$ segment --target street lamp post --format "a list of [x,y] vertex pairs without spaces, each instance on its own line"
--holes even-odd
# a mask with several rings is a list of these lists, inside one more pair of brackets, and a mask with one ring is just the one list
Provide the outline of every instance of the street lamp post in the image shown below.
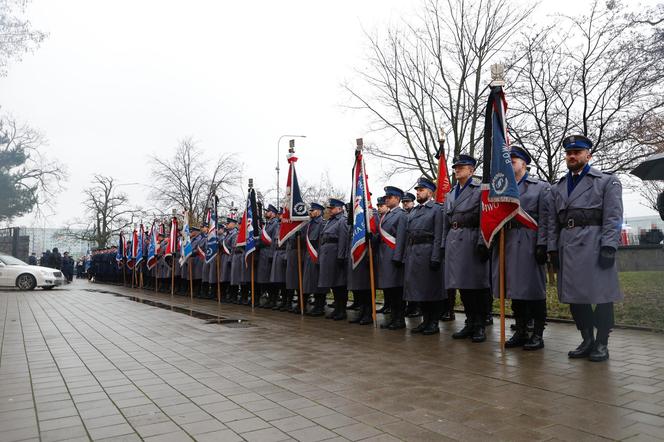
[[277,184],[276,182],[277,190],[277,208],[279,208],[281,204],[280,203],[279,195],[280,171],[279,163],[280,157],[279,151],[280,147],[280,143],[283,138],[285,137],[302,138],[306,138],[306,135],[298,135],[284,134],[279,137],[277,144],[277,148],[278,154],[276,167],[275,169],[277,173]]

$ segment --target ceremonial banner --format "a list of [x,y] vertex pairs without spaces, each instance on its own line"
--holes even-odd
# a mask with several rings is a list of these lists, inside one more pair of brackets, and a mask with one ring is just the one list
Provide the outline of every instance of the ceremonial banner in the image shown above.
[[157,256],[159,245],[157,235],[158,227],[155,220],[152,226],[150,233],[150,243],[148,248],[147,261],[146,260],[147,267],[150,271],[156,264],[158,259]]
[[177,248],[178,241],[177,240],[177,217],[172,217],[171,227],[168,240],[167,241],[166,249],[163,257],[167,257],[175,255]]
[[190,235],[189,220],[189,215],[187,211],[185,211],[184,216],[184,222],[181,236],[180,251],[180,256],[181,254],[179,261],[181,267],[191,255],[193,251]]
[[127,266],[130,270],[134,268],[135,264],[135,259],[137,252],[138,236],[137,231],[135,228],[132,233],[131,240],[129,244],[128,250],[127,261]]
[[451,189],[451,184],[449,178],[447,167],[446,156],[444,150],[444,141],[441,136],[439,143],[439,149],[435,156],[438,161],[437,185],[435,197],[435,201],[438,203],[443,203],[447,194]]
[[353,170],[353,184],[352,188],[353,200],[353,231],[351,247],[351,255],[353,268],[357,267],[366,254],[367,248],[367,240],[368,232],[376,232],[375,221],[372,212],[370,198],[368,190],[364,160],[361,151],[356,151],[355,164]]
[[245,250],[244,254],[245,258],[245,263],[247,263],[249,256],[256,250],[256,239],[254,235],[255,231],[255,222],[254,220],[252,206],[255,207],[255,190],[250,187],[245,210],[242,218],[236,244],[238,246],[244,246]]
[[143,247],[145,240],[144,227],[142,223],[141,223],[139,228],[136,245],[135,264],[137,266],[142,262],[143,258]]
[[487,247],[489,247],[495,235],[502,227],[506,223],[514,217],[528,228],[537,230],[537,222],[520,208],[519,190],[512,167],[509,140],[507,132],[505,116],[507,105],[501,86],[493,86],[491,90],[485,115],[483,179],[482,184],[482,204],[480,222],[481,233]]
[[218,199],[215,194],[214,199],[213,206],[208,212],[208,224],[209,228],[207,236],[207,248],[205,252],[205,259],[206,263],[209,263],[216,258],[219,250],[219,239],[217,235],[217,211]]
[[116,260],[118,267],[118,268],[122,268],[125,254],[126,246],[126,242],[124,236],[122,232],[120,232],[116,255]]
[[280,224],[278,245],[283,245],[287,239],[291,237],[305,225],[309,220],[307,208],[302,198],[296,173],[295,166],[297,158],[293,152],[289,152],[288,157],[289,169],[287,178],[286,189],[286,193],[284,198],[283,213]]

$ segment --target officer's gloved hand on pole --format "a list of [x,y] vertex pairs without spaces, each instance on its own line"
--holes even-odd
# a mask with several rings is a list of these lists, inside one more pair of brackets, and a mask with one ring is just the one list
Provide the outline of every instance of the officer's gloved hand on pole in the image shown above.
[[559,252],[557,250],[549,252],[549,260],[551,263],[553,267],[554,271],[558,271],[560,267]]
[[599,259],[599,266],[604,269],[610,268],[614,265],[616,249],[612,247],[608,246],[602,246],[600,250]]
[[392,263],[395,267],[399,268],[403,266],[403,263],[401,261],[395,260],[393,258]]
[[546,246],[542,245],[537,245],[535,251],[535,259],[538,265],[542,265],[546,264],[547,258]]
[[481,262],[485,263],[484,262],[488,261],[489,257],[489,251],[487,247],[483,244],[480,244],[476,246],[476,251],[479,256]]
[[441,265],[441,263],[437,261],[430,261],[430,262],[429,266],[431,270],[436,271],[440,269]]

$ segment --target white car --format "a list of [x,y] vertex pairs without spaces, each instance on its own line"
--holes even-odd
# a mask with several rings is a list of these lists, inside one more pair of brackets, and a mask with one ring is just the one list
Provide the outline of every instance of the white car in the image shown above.
[[52,289],[53,287],[65,284],[65,279],[61,271],[52,268],[30,265],[12,256],[8,255],[0,254],[0,286],[18,287],[21,290],[32,290],[36,287],[41,287],[44,289]]

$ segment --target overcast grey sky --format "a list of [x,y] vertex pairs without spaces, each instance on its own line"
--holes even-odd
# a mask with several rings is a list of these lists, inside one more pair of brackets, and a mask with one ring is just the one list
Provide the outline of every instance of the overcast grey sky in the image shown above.
[[[245,178],[254,177],[258,189],[275,187],[276,142],[281,134],[298,133],[307,135],[306,140],[297,140],[299,180],[314,181],[327,170],[338,187],[348,188],[355,138],[364,137],[367,142],[383,142],[381,135],[367,134],[368,119],[343,107],[349,101],[339,84],[353,77],[353,69],[362,66],[366,49],[363,29],[379,29],[412,13],[419,1],[393,0],[339,0],[332,2],[298,0],[237,2],[221,1],[145,1],[33,0],[27,11],[35,27],[50,34],[39,50],[11,66],[7,78],[0,78],[1,110],[41,130],[49,141],[48,151],[69,167],[70,180],[56,202],[56,214],[36,225],[56,227],[81,214],[82,190],[95,172],[113,176],[121,183],[149,183],[149,154],[171,155],[179,139],[192,136],[211,157],[223,151],[236,153],[245,166]],[[544,0],[539,15],[560,11],[572,15],[589,0]],[[637,195],[625,192],[625,217],[655,214],[639,204]],[[369,160],[367,167],[372,190],[383,187],[380,161]],[[128,186],[124,189],[134,203],[144,204],[148,187]],[[396,179],[395,184],[408,189],[418,176],[414,174]],[[287,140],[281,147],[282,186],[285,180]],[[20,225],[33,225],[31,216],[19,220]]]

